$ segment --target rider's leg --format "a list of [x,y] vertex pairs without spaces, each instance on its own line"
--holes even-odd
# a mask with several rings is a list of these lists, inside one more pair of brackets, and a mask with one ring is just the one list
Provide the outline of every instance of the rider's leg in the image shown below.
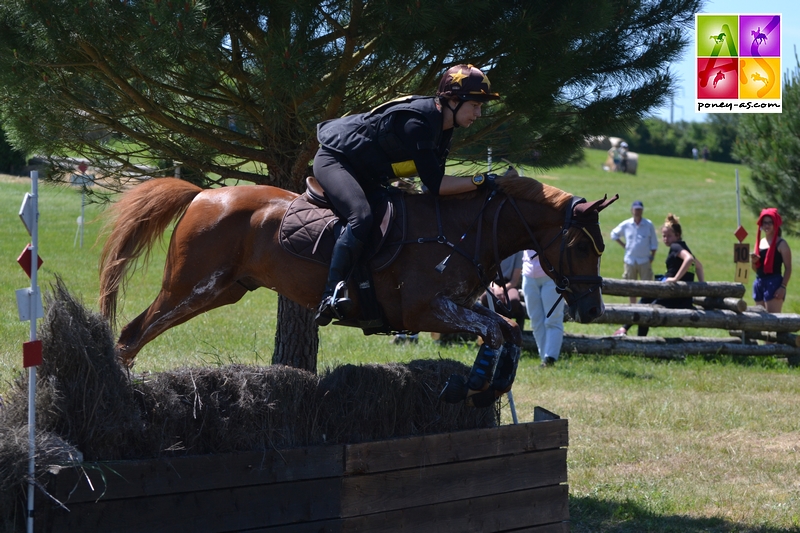
[[341,218],[347,220],[347,224],[334,246],[329,274],[315,321],[320,326],[327,325],[336,315],[336,310],[341,310],[341,314],[346,314],[346,308],[350,303],[349,299],[340,299],[336,293],[337,302],[333,301],[337,286],[344,281],[351,269],[359,259],[365,243],[368,238],[372,223],[372,215],[368,200],[361,186],[356,179],[354,171],[350,164],[338,154],[322,148],[316,154],[314,162],[314,175],[324,190],[333,207],[334,212]]
[[354,265],[360,257],[364,244],[354,236],[350,224],[348,224],[335,243],[327,280],[320,305],[315,318],[316,325],[323,326],[329,324],[333,318],[339,316],[343,317],[349,314],[352,303],[349,298],[345,297],[342,290],[347,276]]

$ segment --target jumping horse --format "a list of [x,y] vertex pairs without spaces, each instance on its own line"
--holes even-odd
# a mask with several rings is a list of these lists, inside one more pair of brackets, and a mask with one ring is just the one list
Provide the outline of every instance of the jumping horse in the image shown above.
[[[533,248],[567,304],[573,320],[588,324],[604,312],[599,267],[604,245],[597,214],[619,197],[591,202],[513,172],[497,178],[493,188],[452,196],[405,194],[406,236],[390,265],[373,273],[374,290],[389,331],[467,332],[481,337],[483,341],[470,377],[452,376],[441,398],[452,403],[470,398],[468,405],[489,405],[512,386],[520,353],[521,333],[517,324],[475,303],[477,297],[495,277],[501,260],[519,251]],[[298,194],[270,186],[241,186],[206,189],[172,177],[148,180],[123,194],[109,209],[108,234],[100,259],[100,311],[113,324],[116,319],[117,299],[137,260],[146,262],[152,247],[174,221],[160,293],[146,310],[122,328],[117,345],[120,360],[129,367],[143,346],[167,330],[213,308],[235,303],[254,288],[267,287],[312,310],[320,302],[328,267],[287,253],[278,240],[282,217]],[[358,294],[354,289],[354,306],[358,313]]]

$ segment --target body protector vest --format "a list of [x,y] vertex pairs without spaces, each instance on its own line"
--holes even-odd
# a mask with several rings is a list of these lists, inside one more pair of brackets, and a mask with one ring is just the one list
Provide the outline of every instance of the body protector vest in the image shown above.
[[[443,137],[442,126],[443,122],[442,111],[435,97],[409,96],[384,103],[369,112],[331,120],[318,124],[317,138],[321,146],[345,156],[358,172],[357,179],[362,182],[385,182],[395,178],[418,175],[413,158],[418,150],[435,150],[441,162],[442,173],[449,148],[450,136]],[[415,139],[413,143],[405,142],[397,135],[395,121],[401,112],[411,113],[428,125],[429,135],[424,138]]]

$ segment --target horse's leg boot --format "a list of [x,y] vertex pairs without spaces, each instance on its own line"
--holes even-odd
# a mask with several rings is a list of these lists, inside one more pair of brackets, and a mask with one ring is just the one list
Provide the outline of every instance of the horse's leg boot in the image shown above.
[[475,391],[482,391],[488,388],[491,379],[495,371],[498,355],[497,351],[490,348],[487,344],[483,344],[480,348],[468,378],[467,383],[469,389]]
[[352,302],[347,294],[346,290],[343,291],[340,285],[344,282],[351,269],[362,253],[364,245],[352,232],[351,227],[348,223],[338,238],[334,246],[327,280],[322,300],[314,319],[318,326],[328,325],[335,318],[343,319],[352,309]]
[[461,376],[456,374],[452,374],[442,390],[439,396],[440,401],[447,403],[453,404],[461,402],[465,400],[469,391],[466,380]]
[[520,346],[510,342],[506,342],[503,347],[492,380],[492,388],[501,394],[508,392],[511,388],[514,382],[521,353]]
[[464,404],[469,407],[482,408],[489,407],[494,404],[498,396],[498,395],[492,386],[485,390],[468,396]]

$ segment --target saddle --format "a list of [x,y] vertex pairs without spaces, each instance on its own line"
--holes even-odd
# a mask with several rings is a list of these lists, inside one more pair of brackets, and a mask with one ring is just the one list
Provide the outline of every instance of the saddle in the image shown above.
[[[336,322],[340,324],[359,327],[367,334],[389,333],[390,329],[383,318],[383,312],[377,300],[372,281],[372,273],[381,271],[393,263],[401,251],[405,239],[406,223],[404,194],[396,189],[386,189],[370,198],[374,220],[380,220],[380,224],[373,224],[370,239],[359,264],[355,266],[352,276],[358,287],[361,304],[361,318]],[[297,257],[326,266],[330,264],[334,244],[344,225],[338,216],[334,214],[322,188],[313,177],[307,177],[306,182],[307,190],[292,202],[283,217],[279,232],[279,241],[284,250]]]
[[[281,222],[279,233],[279,241],[284,250],[297,257],[326,266],[330,264],[334,244],[344,225],[331,209],[331,205],[319,183],[312,177],[307,177],[306,182],[307,189],[290,204]],[[374,224],[369,241],[366,246],[362,261],[368,263],[372,272],[378,272],[388,267],[397,257],[401,251],[406,231],[404,194],[397,189],[385,189],[369,199],[375,221],[380,220],[380,224]]]

